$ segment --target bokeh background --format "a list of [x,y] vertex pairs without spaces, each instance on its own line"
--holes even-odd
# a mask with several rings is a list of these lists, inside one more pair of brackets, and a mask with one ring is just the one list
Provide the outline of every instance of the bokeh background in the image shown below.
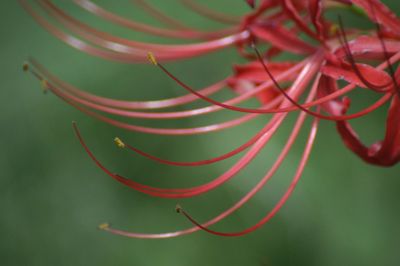
[[[178,160],[191,160],[208,158],[232,149],[256,133],[267,120],[263,116],[238,128],[200,136],[182,137],[163,137],[123,131],[94,120],[80,113],[49,93],[44,95],[37,81],[31,76],[23,73],[21,65],[28,56],[33,56],[63,79],[85,90],[116,98],[145,100],[171,97],[186,93],[151,65],[131,65],[109,62],[83,54],[65,45],[39,27],[15,1],[7,0],[0,3],[1,54],[0,173],[0,265],[7,265],[228,265],[400,265],[400,207],[400,167],[382,168],[367,165],[345,148],[338,136],[332,123],[322,122],[314,150],[298,187],[289,201],[272,221],[254,233],[238,238],[222,238],[200,232],[178,238],[161,240],[142,240],[119,237],[96,229],[101,222],[111,222],[115,227],[140,232],[164,232],[189,227],[189,223],[173,210],[178,201],[153,198],[136,192],[110,179],[95,166],[82,149],[72,131],[71,121],[77,121],[90,147],[108,167],[119,173],[149,184],[167,187],[202,184],[221,173],[240,157],[213,165],[195,168],[170,167],[158,164],[116,148],[111,141],[115,136],[162,157]],[[225,185],[205,195],[179,202],[201,221],[212,217],[235,202],[257,182],[270,166],[284,144],[292,126],[293,115],[265,150],[250,166]],[[282,168],[261,193],[239,211],[213,228],[225,231],[235,231],[250,226],[263,216],[281,196],[294,172],[301,154],[310,120]],[[234,50],[229,50],[168,65],[172,71],[197,88],[210,84],[230,74],[232,64],[242,62]],[[68,1],[55,1],[61,6],[79,18],[101,28],[127,38],[165,42],[165,40],[128,31],[104,22],[80,9]],[[182,7],[174,0],[152,0],[165,12],[193,26],[205,29],[222,28],[221,24],[209,21]],[[381,138],[384,128],[386,108],[381,109],[365,118],[353,121],[368,143]],[[235,113],[225,111],[214,115],[179,121],[131,121],[140,124],[171,127],[186,127],[202,125],[238,117]],[[147,15],[138,6],[122,1],[95,1],[124,16],[157,25],[157,21]],[[208,0],[201,3],[232,14],[244,14],[248,9],[244,2],[227,0],[215,1]],[[355,92],[355,108],[373,100],[373,95],[363,92]],[[363,19],[344,14],[346,23],[367,24]],[[400,11],[399,1],[385,1],[394,10]],[[219,94],[219,100],[231,96],[230,91]],[[191,106],[206,105],[201,102]],[[255,106],[255,101],[248,106]]]

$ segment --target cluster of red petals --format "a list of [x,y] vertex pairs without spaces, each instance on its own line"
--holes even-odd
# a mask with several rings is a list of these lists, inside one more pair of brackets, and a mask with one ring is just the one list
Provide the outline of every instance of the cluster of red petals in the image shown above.
[[[150,61],[188,93],[180,97],[149,101],[129,101],[103,97],[79,89],[57,77],[32,58],[25,67],[50,91],[64,101],[86,114],[107,123],[127,130],[152,134],[171,135],[185,135],[202,134],[234,127],[265,114],[271,115],[263,128],[247,141],[226,154],[199,161],[174,161],[156,157],[116,138],[117,145],[161,163],[177,166],[196,166],[210,164],[227,159],[242,152],[246,152],[233,166],[211,181],[199,186],[184,188],[162,188],[145,185],[110,171],[93,155],[75,123],[74,130],[86,152],[105,173],[119,182],[136,190],[156,197],[169,198],[183,198],[196,196],[210,191],[228,181],[248,165],[268,143],[291,112],[300,113],[287,142],[270,169],[254,188],[228,209],[208,221],[198,222],[180,207],[176,209],[193,223],[193,227],[175,232],[152,234],[129,232],[103,225],[102,229],[124,236],[140,238],[163,238],[179,236],[201,230],[221,236],[240,236],[254,231],[273,217],[290,197],[300,178],[312,148],[320,119],[336,122],[338,132],[346,146],[366,162],[382,166],[390,166],[400,162],[400,69],[398,65],[400,58],[400,21],[393,12],[378,0],[275,0],[245,1],[250,8],[247,16],[237,17],[219,12],[189,0],[180,0],[187,8],[199,14],[227,25],[224,29],[209,32],[189,27],[143,0],[131,0],[147,13],[163,23],[166,27],[157,27],[131,20],[111,12],[89,0],[73,0],[75,5],[107,21],[132,30],[166,38],[188,40],[187,44],[176,45],[140,42],[119,37],[91,26],[69,14],[50,0],[19,0],[24,9],[44,28],[65,43],[83,52],[109,60],[131,63]],[[286,191],[271,210],[259,221],[249,228],[236,232],[223,232],[215,231],[209,228],[236,211],[253,197],[270,179],[280,167],[298,136],[307,116],[314,118],[305,147],[291,182]],[[248,60],[246,64],[234,66],[232,75],[199,90],[193,89],[168,70],[162,63],[172,60],[191,58],[223,49],[228,47],[235,47],[239,54]],[[147,127],[118,120],[119,117],[150,119],[181,119],[217,112],[221,110],[243,113],[240,117],[223,122],[199,127],[185,128],[163,128]],[[384,138],[370,146],[365,146],[351,125],[349,120],[364,116],[384,105],[388,106]],[[345,27],[339,16],[337,21],[330,21],[324,15],[327,9],[338,10],[342,8],[360,11],[372,24],[370,31]],[[380,96],[374,103],[355,113],[349,113],[350,101],[348,94],[355,90],[369,90]],[[209,106],[181,111],[165,111],[161,110],[191,103],[197,100],[207,101]],[[226,88],[233,90],[236,96],[221,102],[210,97]],[[245,108],[238,105],[255,96],[261,105],[257,108]],[[298,59],[291,61],[278,60],[280,54],[296,54]],[[268,47],[263,54],[255,47],[260,45]]]

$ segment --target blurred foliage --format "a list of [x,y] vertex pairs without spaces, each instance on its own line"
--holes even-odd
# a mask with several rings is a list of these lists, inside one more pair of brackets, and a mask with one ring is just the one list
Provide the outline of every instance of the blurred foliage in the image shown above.
[[[316,145],[302,179],[289,202],[272,221],[256,232],[240,238],[221,238],[201,232],[179,238],[163,240],[141,240],[119,237],[97,230],[96,225],[108,220],[117,227],[140,232],[163,232],[191,226],[186,220],[173,211],[177,201],[152,198],[133,191],[110,179],[95,166],[80,146],[72,131],[71,121],[76,120],[93,150],[106,165],[120,173],[150,184],[168,187],[202,183],[220,174],[239,157],[218,164],[193,169],[164,166],[117,149],[112,142],[114,136],[119,136],[143,149],[165,158],[178,159],[201,159],[221,154],[250,137],[262,127],[265,119],[261,118],[236,129],[195,137],[162,137],[128,132],[108,126],[85,116],[50,94],[44,96],[37,81],[22,72],[21,65],[28,56],[33,56],[63,79],[81,88],[104,95],[127,99],[156,99],[185,93],[151,65],[128,65],[109,62],[86,55],[66,46],[37,25],[15,1],[1,1],[1,94],[0,212],[0,265],[76,265],[307,265],[399,265],[400,232],[399,221],[400,185],[399,166],[386,169],[367,165],[345,148],[338,136],[332,123],[322,122]],[[267,169],[284,144],[293,124],[287,122],[266,150],[245,170],[227,184],[204,196],[178,201],[200,220],[208,219],[236,201],[255,184]],[[294,149],[280,171],[259,195],[241,210],[213,228],[224,230],[238,230],[251,225],[269,210],[285,189],[300,157],[307,132],[304,131]],[[195,87],[199,88],[229,75],[232,64],[242,62],[232,49],[195,59],[169,64],[170,69]],[[59,1],[68,11],[85,20],[116,34],[133,39],[165,41],[124,30],[101,21],[65,1]],[[200,25],[205,29],[222,27],[176,5],[176,1],[155,1],[166,12],[195,26]],[[385,120],[385,107],[367,118],[355,121],[355,125],[372,140],[382,137]],[[126,1],[113,2],[104,0],[98,2],[123,15],[137,20],[157,24],[154,20]],[[166,123],[149,122],[145,124],[189,127],[238,116],[228,111],[217,115]],[[242,1],[209,1],[203,1],[220,10],[240,14],[249,10]],[[361,102],[370,100],[368,94],[358,92],[355,96]],[[398,0],[388,4],[400,11]],[[347,24],[354,20],[348,15]],[[219,97],[230,96],[228,92]]]

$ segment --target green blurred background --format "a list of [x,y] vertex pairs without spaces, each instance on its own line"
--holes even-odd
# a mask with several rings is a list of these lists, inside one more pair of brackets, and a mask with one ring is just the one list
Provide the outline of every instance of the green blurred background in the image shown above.
[[[50,94],[43,94],[37,81],[22,72],[21,65],[28,56],[33,56],[63,79],[85,90],[116,98],[146,100],[177,96],[185,92],[151,65],[129,65],[109,62],[83,54],[63,44],[37,25],[14,0],[1,1],[1,95],[0,212],[0,265],[263,265],[400,265],[399,165],[388,169],[366,165],[345,148],[338,136],[332,123],[322,122],[314,150],[298,187],[289,201],[274,219],[256,232],[239,238],[222,238],[200,232],[178,238],[162,240],[146,240],[130,239],[109,234],[96,229],[98,224],[108,221],[118,228],[148,233],[171,231],[191,226],[184,218],[173,211],[177,201],[153,198],[131,190],[112,180],[99,170],[86,155],[73,134],[71,120],[77,121],[91,148],[108,167],[117,172],[148,184],[167,187],[202,184],[225,171],[238,157],[214,165],[195,168],[170,167],[158,164],[116,148],[112,142],[113,136],[120,136],[126,141],[161,157],[179,160],[205,159],[226,152],[255,134],[267,120],[261,117],[241,127],[207,135],[186,137],[164,137],[128,132],[101,123],[85,116]],[[259,180],[270,166],[285,142],[295,117],[291,117],[274,139],[250,166],[225,185],[205,195],[178,201],[197,218],[202,221],[212,217],[235,202]],[[281,169],[261,193],[239,211],[213,228],[224,231],[236,231],[252,225],[268,211],[283,193],[297,165],[310,122],[308,121],[294,149]],[[233,49],[168,65],[172,71],[197,88],[210,84],[228,75],[232,64],[242,62]],[[56,2],[80,19],[124,37],[142,40],[165,41],[142,34],[133,33],[104,22],[81,10],[67,1]],[[176,1],[154,1],[160,8],[191,25],[206,29],[221,27],[179,6]],[[131,121],[138,124],[172,127],[191,127],[225,120],[239,116],[231,112],[221,112],[200,118],[177,121]],[[367,143],[382,137],[385,120],[385,107],[365,118],[353,122],[364,135]],[[95,1],[122,15],[158,26],[156,21],[127,1]],[[208,1],[200,2],[233,14],[242,14],[249,9],[242,1]],[[363,92],[356,92],[356,105],[373,100],[373,96]],[[346,23],[364,23],[362,19],[346,16]],[[395,10],[400,10],[398,1],[387,2]],[[231,96],[230,92],[219,94],[220,99]],[[200,102],[191,106],[206,105]]]

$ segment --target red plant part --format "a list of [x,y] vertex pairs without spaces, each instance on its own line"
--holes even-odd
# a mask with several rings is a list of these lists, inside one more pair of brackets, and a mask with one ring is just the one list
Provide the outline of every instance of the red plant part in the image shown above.
[[[219,12],[190,0],[181,0],[185,7],[205,17],[226,24],[225,29],[208,32],[190,27],[145,1],[131,0],[146,12],[164,24],[165,28],[152,26],[122,17],[88,0],[73,0],[75,5],[105,20],[128,29],[166,38],[190,41],[186,44],[165,44],[141,42],[119,37],[96,28],[76,18],[59,7],[50,0],[19,0],[23,8],[44,28],[65,43],[83,52],[109,60],[127,63],[141,63],[148,60],[188,93],[180,97],[149,101],[131,101],[102,97],[77,88],[54,75],[34,59],[29,59],[24,68],[40,81],[43,87],[67,103],[84,113],[108,124],[128,130],[150,134],[169,135],[188,135],[203,134],[238,126],[261,115],[271,114],[264,127],[246,142],[224,154],[198,161],[174,161],[158,157],[125,142],[119,138],[115,138],[116,145],[160,163],[176,166],[193,167],[215,163],[245,152],[231,167],[208,183],[186,188],[164,188],[145,185],[111,171],[96,157],[87,144],[76,123],[73,123],[74,132],[87,154],[103,172],[120,183],[145,194],[163,198],[186,198],[204,194],[226,183],[247,166],[271,140],[291,112],[299,112],[299,116],[285,145],[275,162],[258,184],[232,206],[208,221],[199,222],[180,206],[175,209],[193,223],[193,227],[174,232],[151,234],[136,233],[113,228],[104,223],[100,228],[115,234],[138,238],[164,238],[180,236],[201,230],[220,236],[239,236],[252,232],[270,220],[282,207],[293,192],[302,174],[309,157],[317,132],[319,120],[327,120],[336,123],[338,133],[347,147],[367,163],[383,166],[391,166],[400,162],[400,70],[398,66],[400,59],[400,21],[393,12],[378,0],[283,0],[244,1],[252,8],[246,16],[238,17]],[[240,208],[265,186],[282,164],[297,138],[307,116],[312,116],[313,120],[304,150],[292,180],[285,192],[269,212],[251,227],[235,232],[219,232],[210,228]],[[232,75],[201,89],[195,89],[168,69],[166,62],[190,58],[217,51],[228,47],[234,47],[248,62],[242,65],[234,65]],[[240,117],[223,122],[193,128],[159,128],[142,126],[121,121],[121,117],[161,120],[190,118],[221,111],[228,110],[241,113]],[[369,147],[364,145],[350,124],[350,120],[365,116],[385,104],[389,105],[384,138]],[[368,31],[347,27],[338,15],[338,21],[331,21],[324,17],[326,9],[334,9],[339,6],[346,8],[358,7],[376,27]],[[348,113],[350,102],[349,93],[356,90],[367,90],[379,95],[379,100],[354,113]],[[162,110],[186,105],[198,100],[208,101],[209,106],[181,111]],[[235,93],[232,98],[224,101],[214,100],[213,95],[227,88]],[[237,105],[255,97],[261,104],[256,108],[241,107]],[[277,57],[282,54],[297,54],[301,59],[281,62]],[[264,55],[258,48],[259,43],[268,46]]]

